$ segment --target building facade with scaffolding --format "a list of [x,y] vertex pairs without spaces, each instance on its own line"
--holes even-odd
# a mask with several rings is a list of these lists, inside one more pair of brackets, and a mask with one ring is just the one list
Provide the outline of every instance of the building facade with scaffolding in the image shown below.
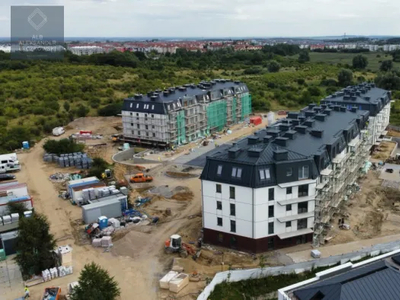
[[222,79],[216,79],[209,82],[201,82],[197,85],[191,84],[150,92],[146,95],[137,94],[133,97],[124,100],[122,115],[124,139],[128,142],[158,146],[174,146],[184,144],[222,130],[228,126],[234,125],[247,119],[251,113],[251,96],[246,85],[238,81]]
[[202,173],[203,229],[205,242],[252,252],[260,252],[310,242],[317,246],[324,243],[327,230],[334,215],[340,213],[341,206],[349,199],[350,195],[358,190],[357,178],[368,170],[370,149],[374,144],[374,137],[384,134],[385,126],[379,124],[379,120],[389,120],[391,93],[377,88],[372,84],[363,84],[352,90],[364,89],[363,97],[377,96],[380,108],[376,111],[353,106],[340,105],[335,103],[311,104],[300,111],[288,113],[286,118],[238,142],[230,148],[210,156]]

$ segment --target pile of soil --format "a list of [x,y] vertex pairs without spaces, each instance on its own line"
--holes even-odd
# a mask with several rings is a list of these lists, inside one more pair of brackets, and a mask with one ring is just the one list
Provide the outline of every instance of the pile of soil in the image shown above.
[[166,175],[173,178],[193,178],[198,177],[198,175],[182,172],[176,172],[168,171],[167,170]]

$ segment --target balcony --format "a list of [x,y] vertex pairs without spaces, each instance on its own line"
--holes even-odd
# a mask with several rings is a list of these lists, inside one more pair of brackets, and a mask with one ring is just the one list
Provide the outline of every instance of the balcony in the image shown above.
[[281,239],[285,239],[297,236],[299,236],[307,234],[313,233],[313,230],[310,228],[304,228],[306,229],[301,229],[296,231],[286,232],[287,233],[278,234],[278,237]]
[[293,204],[301,202],[310,201],[314,201],[315,199],[315,195],[311,196],[301,197],[294,198],[283,200],[279,200],[277,201],[279,205],[284,206],[286,205]]
[[301,219],[310,218],[310,217],[314,217],[314,211],[311,212],[303,213],[295,215],[288,216],[282,217],[278,217],[277,219],[280,223],[284,223],[290,221]]

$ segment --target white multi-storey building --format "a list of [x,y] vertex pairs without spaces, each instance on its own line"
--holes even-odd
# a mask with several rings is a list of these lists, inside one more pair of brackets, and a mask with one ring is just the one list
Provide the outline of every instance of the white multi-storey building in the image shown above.
[[[252,252],[259,252],[313,241],[317,245],[323,242],[326,227],[329,223],[334,213],[339,211],[342,202],[355,188],[354,183],[367,161],[370,149],[388,124],[390,111],[390,92],[377,88],[372,84],[363,84],[352,88],[348,88],[333,97],[323,100],[321,106],[311,104],[299,112],[288,113],[287,118],[248,137],[239,141],[229,148],[207,157],[206,165],[201,176],[202,184],[203,230],[205,242]],[[340,96],[364,106],[363,99],[368,102],[369,107],[350,106],[351,103],[330,103],[332,99],[339,102]]]

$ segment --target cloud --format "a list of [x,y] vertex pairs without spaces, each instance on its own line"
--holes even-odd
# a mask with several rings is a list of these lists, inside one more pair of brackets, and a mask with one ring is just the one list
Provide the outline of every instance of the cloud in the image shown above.
[[[351,34],[376,34],[395,35],[400,33],[398,1],[394,0],[377,0],[365,2],[364,0],[284,0],[275,1],[267,0],[113,0],[1,0],[0,5],[0,11],[9,12],[10,5],[23,4],[59,4],[65,6],[65,36],[94,36],[111,37],[115,36],[136,37],[219,37],[260,36],[299,36],[322,35],[340,35],[344,32]],[[0,19],[2,23],[0,27],[0,36],[8,36],[10,31],[9,26],[4,26],[8,21]]]

